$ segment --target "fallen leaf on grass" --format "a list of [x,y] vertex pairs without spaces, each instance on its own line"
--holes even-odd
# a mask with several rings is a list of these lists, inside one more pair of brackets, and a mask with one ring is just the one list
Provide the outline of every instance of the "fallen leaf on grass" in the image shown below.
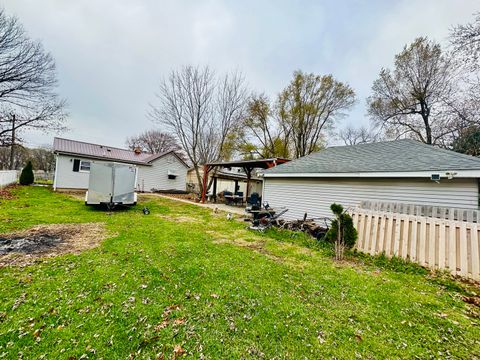
[[186,351],[179,345],[176,345],[174,348],[173,353],[174,351],[174,359],[176,359],[176,358],[181,356],[185,354]]
[[164,321],[163,322],[159,324],[154,327],[155,330],[158,331],[167,327],[168,325],[168,321],[166,320]]
[[219,298],[219,295],[214,293],[210,295],[212,296],[210,297],[217,299]]
[[182,318],[178,318],[180,319],[175,319],[173,324],[175,325],[173,326],[183,325],[185,322],[186,321]]
[[326,343],[325,342],[324,334],[321,330],[320,332],[319,330],[317,338],[318,339],[320,344]]

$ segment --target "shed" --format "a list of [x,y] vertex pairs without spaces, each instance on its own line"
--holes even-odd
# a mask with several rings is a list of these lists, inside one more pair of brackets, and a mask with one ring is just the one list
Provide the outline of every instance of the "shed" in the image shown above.
[[137,166],[136,191],[149,192],[156,190],[169,191],[167,190],[185,191],[188,166],[173,150],[158,154],[153,154],[108,146],[55,137],[53,146],[56,157],[54,184],[54,189],[87,189],[88,185],[90,166],[92,162],[118,162]]
[[264,171],[263,175],[264,179],[263,197],[272,207],[286,206],[289,210],[284,216],[289,219],[302,218],[306,212],[309,217],[331,217],[330,205],[334,202],[342,204],[345,208],[358,206],[361,201],[389,202],[469,209],[479,209],[479,197],[480,159],[472,156],[461,154],[408,139],[347,146],[334,146]]

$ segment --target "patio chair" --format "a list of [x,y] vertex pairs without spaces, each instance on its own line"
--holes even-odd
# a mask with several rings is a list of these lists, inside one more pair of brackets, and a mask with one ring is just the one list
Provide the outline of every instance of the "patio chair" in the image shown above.
[[261,199],[258,193],[254,192],[253,192],[250,197],[247,198],[247,204],[254,206],[259,206],[261,202]]
[[243,205],[244,200],[243,195],[244,197],[244,193],[240,191],[238,191],[236,192],[237,198],[234,199],[234,200],[236,204],[239,203],[242,205]]

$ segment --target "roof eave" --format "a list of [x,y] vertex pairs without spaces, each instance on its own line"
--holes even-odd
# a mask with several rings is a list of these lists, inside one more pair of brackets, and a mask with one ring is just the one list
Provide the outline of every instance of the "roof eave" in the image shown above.
[[401,172],[348,172],[326,173],[288,173],[266,172],[261,175],[266,178],[430,178],[432,174],[439,174],[441,178],[480,178],[480,169],[474,170],[435,170],[423,171]]
[[150,163],[138,161],[131,161],[123,159],[111,158],[106,157],[102,157],[91,155],[79,153],[70,152],[59,150],[53,150],[54,154],[64,155],[75,156],[91,159],[106,161],[117,162],[122,163],[139,165],[148,166],[152,166],[152,164]]

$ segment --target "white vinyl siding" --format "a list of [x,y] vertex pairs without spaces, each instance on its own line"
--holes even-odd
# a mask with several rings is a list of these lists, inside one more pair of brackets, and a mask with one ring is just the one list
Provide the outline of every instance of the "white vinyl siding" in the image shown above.
[[[174,155],[168,154],[152,162],[152,166],[137,165],[137,191],[142,191],[149,192],[153,189],[168,190],[186,190],[186,181],[187,167]],[[72,156],[59,154],[57,157],[55,177],[55,188],[64,189],[88,189],[89,173],[84,166],[83,170],[81,165],[92,162],[103,163],[107,161],[94,160],[79,156]],[[73,165],[74,159],[80,159],[80,167],[78,172],[73,171]],[[177,175],[175,179],[168,179],[168,171]]]
[[[152,166],[140,166],[137,179],[137,190],[141,191],[150,192],[154,189],[159,190],[177,190],[186,191],[186,186],[187,168],[174,154],[168,154],[152,162]],[[175,179],[169,179],[168,173],[175,174]]]
[[79,157],[70,156],[64,155],[57,155],[56,169],[55,174],[55,188],[76,189],[88,189],[89,173],[90,172],[84,171],[73,172],[73,167],[74,159],[78,159],[81,161],[90,162],[90,159]]
[[478,209],[478,184],[477,179],[442,179],[439,184],[427,179],[341,179],[337,178],[325,179],[265,178],[264,182],[264,189],[263,200],[268,202],[273,207],[286,207],[290,210],[283,216],[288,219],[301,219],[306,211],[309,217],[331,217],[330,205],[334,202],[341,204],[346,208],[356,206],[363,200],[373,201],[394,202],[413,204],[472,209]]

